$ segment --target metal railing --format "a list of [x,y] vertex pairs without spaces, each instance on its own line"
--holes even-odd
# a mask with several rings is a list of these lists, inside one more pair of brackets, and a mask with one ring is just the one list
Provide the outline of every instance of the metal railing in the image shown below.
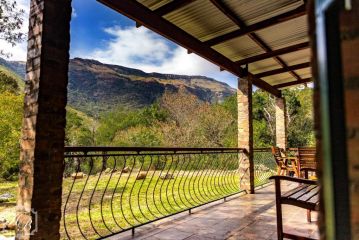
[[263,186],[264,185],[268,183],[269,183],[269,177],[276,174],[277,167],[271,151],[271,148],[256,148],[254,150],[253,148],[253,153],[254,175],[254,183],[255,187]]
[[63,185],[63,215],[61,233],[62,239],[99,239],[107,237],[129,230],[133,231],[137,227],[207,204],[240,193],[240,176],[238,171],[240,158],[245,157],[244,149],[234,148],[127,148],[105,147],[67,147],[65,155],[65,167]]

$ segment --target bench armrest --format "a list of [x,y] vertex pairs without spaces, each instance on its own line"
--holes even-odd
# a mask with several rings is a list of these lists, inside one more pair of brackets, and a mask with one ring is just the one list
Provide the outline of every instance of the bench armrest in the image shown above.
[[284,180],[294,182],[302,183],[306,184],[310,184],[314,185],[318,184],[317,181],[311,180],[300,178],[298,178],[286,176],[274,175],[276,176],[272,176],[268,178],[271,180],[279,181]]

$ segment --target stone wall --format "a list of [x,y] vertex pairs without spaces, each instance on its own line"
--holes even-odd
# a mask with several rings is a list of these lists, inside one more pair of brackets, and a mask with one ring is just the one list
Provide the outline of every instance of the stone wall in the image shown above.
[[[65,124],[67,93],[69,50],[70,32],[71,0],[31,0],[28,42],[28,50],[26,70],[26,79],[24,109],[24,115],[22,127],[19,185],[17,208],[18,225],[17,230],[17,239],[59,239],[59,230],[61,215],[61,202]],[[31,230],[23,227],[28,223],[30,215],[33,219]]]

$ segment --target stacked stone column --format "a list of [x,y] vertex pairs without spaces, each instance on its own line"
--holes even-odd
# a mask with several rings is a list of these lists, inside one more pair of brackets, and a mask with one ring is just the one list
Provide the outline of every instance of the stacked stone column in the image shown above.
[[287,129],[286,106],[285,99],[283,98],[276,98],[275,114],[276,116],[276,146],[285,149],[287,148]]
[[[68,74],[71,8],[71,0],[31,0],[28,42],[28,51],[26,69],[26,79],[24,109],[24,116],[22,126],[19,184],[17,207],[17,226],[16,239],[60,239],[59,231],[61,216],[61,203],[65,130]],[[31,229],[25,226],[32,220]]]
[[238,106],[238,147],[246,149],[246,154],[239,154],[239,159],[240,188],[246,190],[247,192],[254,193],[254,175],[253,152],[253,136],[252,113],[252,81],[248,78],[242,78],[238,80],[237,100]]

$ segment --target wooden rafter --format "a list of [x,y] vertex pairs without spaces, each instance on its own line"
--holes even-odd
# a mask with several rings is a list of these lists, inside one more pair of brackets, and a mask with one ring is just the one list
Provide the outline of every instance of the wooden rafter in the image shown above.
[[173,1],[158,8],[159,9],[154,10],[155,13],[159,15],[163,16],[169,13],[187,5],[197,0],[173,0]]
[[306,14],[306,10],[305,5],[303,5],[293,10],[265,20],[254,24],[246,27],[246,25],[233,11],[220,0],[209,0],[220,10],[229,18],[241,28],[231,32],[214,38],[204,42],[210,46],[213,46],[235,38],[243,36],[280,23],[302,16]]
[[[98,0],[103,4],[130,18],[144,26],[174,42],[194,53],[195,53],[222,68],[230,72],[239,77],[244,77],[246,73],[240,66],[216,51],[206,45],[172,23],[166,20],[157,14],[136,1],[130,0],[123,0],[119,1],[115,0]],[[277,97],[281,97],[281,92],[264,81],[250,74],[253,84],[260,88],[269,92]]]
[[266,77],[283,73],[296,70],[302,69],[310,67],[310,63],[308,61],[307,63],[303,63],[290,66],[289,66],[286,68],[281,68],[272,70],[265,72],[259,73],[254,75],[255,77],[260,78]]
[[[244,21],[239,18],[236,13],[231,10],[222,0],[210,0],[220,11],[228,17],[242,29],[247,27]],[[265,51],[268,52],[272,51],[272,50],[256,33],[252,32],[247,35],[259,46]],[[287,69],[287,65],[279,56],[273,58],[285,69]],[[301,80],[300,76],[293,71],[290,71],[291,75],[293,75],[297,80]],[[305,9],[305,5],[301,8]]]
[[287,47],[268,52],[250,57],[237,61],[236,63],[240,65],[243,65],[259,61],[274,57],[275,57],[286,54],[305,49],[309,47],[309,42],[305,42],[303,43],[297,44]]
[[313,79],[311,78],[305,78],[307,79],[302,79],[298,81],[294,81],[280,84],[274,85],[275,88],[279,89],[292,86],[296,85],[309,83],[313,81]]

